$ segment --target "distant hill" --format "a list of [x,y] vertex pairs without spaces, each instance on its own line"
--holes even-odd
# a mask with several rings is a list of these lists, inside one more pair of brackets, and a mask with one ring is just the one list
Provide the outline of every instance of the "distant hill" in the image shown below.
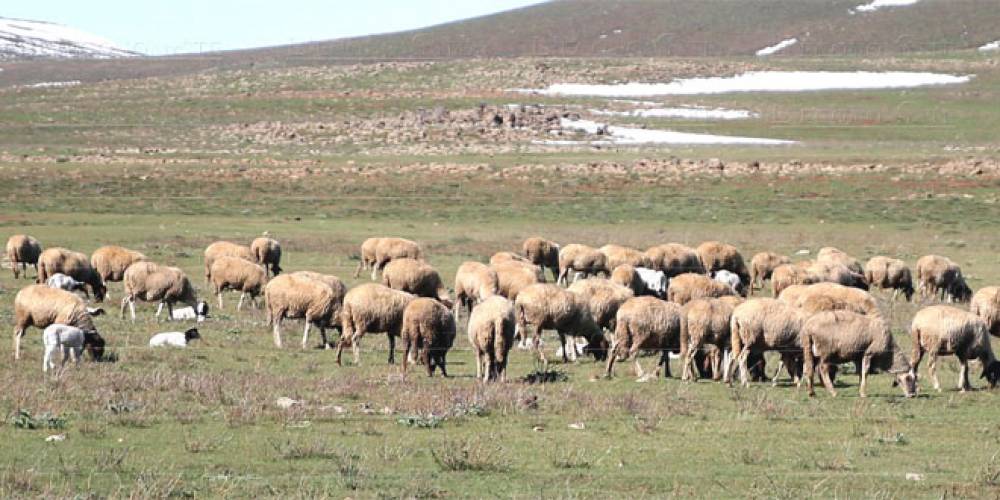
[[95,58],[102,59],[135,56],[139,54],[118,47],[106,39],[65,26],[53,23],[0,17],[0,60],[64,58]]

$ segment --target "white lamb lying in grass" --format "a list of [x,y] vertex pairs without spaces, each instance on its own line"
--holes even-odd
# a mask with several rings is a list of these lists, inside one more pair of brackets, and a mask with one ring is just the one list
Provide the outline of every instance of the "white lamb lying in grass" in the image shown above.
[[[206,301],[199,301],[197,307],[189,306],[181,308],[173,309],[171,318],[170,319],[175,321],[194,320],[198,322],[202,322],[209,317],[209,307]],[[162,311],[163,306],[162,304],[158,307],[156,315],[158,316]]]
[[44,353],[43,362],[43,373],[55,368],[54,357],[58,351],[62,350],[61,368],[71,357],[78,365],[85,346],[95,359],[99,359],[103,355],[104,341],[97,332],[85,332],[78,327],[55,323],[45,328],[43,332]]
[[190,341],[201,338],[197,328],[191,328],[184,332],[166,332],[157,334],[152,337],[149,342],[149,347],[160,347],[164,346],[179,347],[186,347]]

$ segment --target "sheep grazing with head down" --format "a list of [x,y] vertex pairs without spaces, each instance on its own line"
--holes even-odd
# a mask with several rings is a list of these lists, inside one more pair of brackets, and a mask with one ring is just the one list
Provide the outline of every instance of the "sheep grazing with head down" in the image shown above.
[[445,286],[438,272],[430,265],[422,261],[409,258],[400,258],[390,262],[382,269],[382,284],[390,288],[410,293],[422,297],[434,298],[443,303],[446,307],[451,308],[453,303]]
[[913,397],[916,393],[916,378],[911,371],[911,367],[902,350],[895,341],[888,324],[879,316],[867,316],[848,311],[829,311],[814,315],[804,323],[800,337],[804,362],[804,375],[810,396],[814,396],[814,365],[818,363],[821,378],[823,383],[832,396],[837,396],[831,377],[831,368],[841,363],[852,362],[859,367],[859,397],[866,398],[868,375],[873,370],[883,370],[895,375],[906,397]]
[[514,252],[506,251],[501,251],[493,254],[489,261],[491,265],[494,264],[510,261],[516,261],[526,263],[530,263],[530,261],[525,257],[518,254]]
[[477,379],[481,379],[485,382],[493,380],[506,381],[506,371],[508,356],[514,341],[515,320],[513,303],[501,296],[492,296],[482,301],[473,309],[468,321],[468,337],[476,357],[477,369]]
[[809,267],[813,264],[810,262],[801,262],[803,263],[781,265],[774,269],[771,278],[773,297],[778,298],[786,288],[795,285],[807,285],[821,282],[822,278],[810,272]]
[[992,336],[1000,337],[1000,287],[984,287],[975,293],[970,304],[970,311],[985,321]]
[[665,299],[669,283],[665,273],[661,271],[642,267],[637,268],[627,264],[623,264],[615,268],[610,279],[617,284],[630,288],[635,296],[640,296],[647,295]]
[[823,282],[835,283],[864,290],[870,289],[868,283],[863,274],[857,273],[842,264],[815,262],[806,271],[816,277]]
[[630,247],[613,244],[608,244],[598,249],[601,253],[605,255],[607,268],[612,270],[622,265],[630,265],[636,267],[641,267],[648,268],[652,266],[652,261],[643,251]]
[[80,328],[63,324],[51,324],[43,330],[43,342],[45,350],[43,361],[43,373],[55,368],[54,357],[57,352],[62,351],[61,368],[71,357],[78,366],[84,350],[89,353],[94,361],[102,359],[105,341],[96,331],[85,331]]
[[342,300],[347,291],[347,288],[343,281],[338,277],[333,275],[323,274],[311,271],[297,271],[291,274],[296,276],[315,280],[325,284],[334,292],[335,299],[338,304],[342,304]]
[[960,266],[946,257],[934,255],[928,255],[920,258],[916,265],[916,272],[919,283],[920,298],[937,295],[942,301],[946,299],[950,302],[968,302],[972,296],[972,291],[966,283]]
[[773,380],[775,386],[782,367],[786,368],[795,383],[799,381],[801,358],[800,332],[803,324],[808,317],[808,313],[775,299],[764,298],[750,300],[736,307],[733,312],[730,323],[731,341],[731,361],[726,373],[726,381],[731,385],[735,365],[739,366],[741,383],[745,386],[749,385],[749,371],[748,360],[752,354],[762,354],[768,351],[778,351],[780,355],[780,363]]
[[14,312],[15,326],[13,340],[14,359],[18,360],[20,356],[20,342],[27,328],[32,326],[43,329],[53,324],[60,324],[76,327],[86,332],[97,332],[92,319],[83,300],[75,294],[43,285],[36,284],[21,289],[14,298]]
[[110,245],[100,247],[91,254],[90,262],[92,266],[105,282],[121,282],[124,278],[124,274],[128,267],[137,262],[148,260],[142,253],[119,246]]
[[670,280],[667,295],[669,301],[674,302],[682,306],[692,300],[700,298],[714,298],[726,296],[736,295],[736,292],[729,285],[717,282],[705,275],[692,273],[688,273],[676,276]]
[[765,281],[771,280],[773,271],[781,265],[792,264],[789,257],[771,252],[762,252],[754,255],[751,260],[750,271],[751,278],[750,283],[751,294],[755,287],[763,290]]
[[912,345],[911,365],[913,374],[917,374],[919,364],[925,354],[929,355],[929,373],[936,391],[942,390],[936,374],[937,360],[940,355],[956,355],[960,364],[958,387],[963,392],[972,389],[969,379],[968,362],[971,358],[980,360],[983,368],[982,378],[986,379],[992,389],[1000,380],[1000,362],[996,358],[992,350],[987,323],[972,313],[948,305],[935,305],[919,310],[913,319],[910,330]]
[[874,256],[865,264],[865,279],[871,287],[884,290],[889,289],[893,290],[892,299],[893,301],[901,291],[904,295],[907,301],[911,301],[915,291],[911,271],[904,261],[884,256]]
[[739,278],[742,285],[749,285],[750,281],[750,273],[741,254],[735,246],[717,241],[709,241],[703,243],[697,247],[696,251],[704,268],[707,273],[712,273],[723,270],[729,271],[736,274]]
[[257,308],[257,297],[263,294],[264,288],[267,283],[267,272],[262,266],[238,257],[222,257],[214,261],[211,271],[211,284],[218,299],[219,308],[223,310],[223,292],[227,290],[240,291],[240,298],[236,310],[240,311],[245,299],[249,298],[253,306]]
[[670,243],[649,248],[645,253],[651,262],[651,268],[664,272],[667,278],[671,279],[676,276],[687,273],[706,274],[705,269],[698,254],[694,249],[678,243]]
[[61,273],[56,273],[48,278],[45,284],[52,288],[56,288],[71,292],[79,291],[89,295],[86,284],[76,280],[71,277]]
[[381,238],[373,237],[365,240],[360,247],[360,254],[359,263],[354,274],[354,278],[359,278],[361,270],[373,269],[375,264],[376,252],[376,248]]
[[662,368],[665,377],[670,377],[669,353],[679,351],[681,338],[686,335],[686,320],[682,306],[652,297],[634,297],[619,308],[616,319],[616,329],[608,356],[605,375],[610,378],[613,374],[614,363],[620,358],[635,362],[636,376],[645,381],[646,375],[637,358],[640,351],[649,350],[658,352],[655,371],[653,377],[658,377]]
[[268,282],[264,289],[268,325],[272,326],[273,341],[277,348],[282,348],[281,326],[285,318],[303,319],[305,323],[301,346],[304,350],[308,343],[308,337],[311,326],[319,328],[324,348],[330,348],[325,329],[338,327],[344,296],[342,285],[336,289],[323,280],[323,276],[316,273],[297,272],[278,276]]
[[731,288],[735,294],[746,297],[748,293],[748,288],[743,280],[735,273],[728,270],[722,269],[723,270],[712,271],[709,276],[713,280],[719,283],[725,284]]
[[522,252],[529,262],[541,267],[542,271],[548,269],[552,274],[554,278],[558,279],[559,265],[560,245],[552,241],[537,237],[530,237],[525,240],[522,245]]
[[[603,278],[590,278],[578,281],[570,286],[567,290],[575,294],[585,302],[594,321],[602,328],[613,334],[615,327],[615,320],[618,309],[628,300],[634,297],[632,290]],[[606,342],[602,341],[598,352],[593,353],[598,360],[604,359],[606,348]]]
[[403,315],[406,308],[417,296],[373,283],[358,286],[350,290],[345,297],[341,314],[342,334],[337,347],[337,364],[340,365],[344,346],[351,346],[355,365],[360,364],[360,341],[367,332],[386,332],[389,342],[389,350],[388,363],[394,363],[395,340],[400,336],[403,323]]
[[465,309],[469,315],[475,305],[499,293],[499,279],[497,273],[489,266],[478,262],[468,261],[461,264],[456,273],[454,288],[455,294],[454,314],[457,322],[460,316],[461,309]]
[[730,346],[730,319],[736,306],[743,302],[742,298],[731,296],[718,298],[696,299],[687,303],[684,308],[687,327],[680,340],[680,357],[682,364],[682,380],[697,379],[696,355],[704,349],[708,349],[711,362],[713,379],[720,380],[722,376],[722,355]]
[[446,357],[448,350],[452,347],[456,334],[456,324],[450,309],[433,299],[420,297],[410,302],[404,310],[402,321],[401,338],[404,345],[403,372],[406,373],[411,356],[415,356],[420,363],[426,366],[428,376],[433,376],[434,368],[439,368],[444,377],[448,377],[446,366]]
[[43,251],[38,260],[38,283],[46,283],[49,277],[59,273],[69,276],[76,280],[87,284],[90,288],[96,301],[100,302],[104,300],[107,290],[101,277],[92,266],[88,257],[84,254],[63,248],[54,247]]
[[606,256],[598,250],[588,246],[579,244],[569,244],[560,251],[559,260],[559,275],[556,284],[568,285],[571,278],[579,276],[586,277],[603,274],[610,277],[610,270],[608,266]]
[[24,272],[27,278],[26,270],[28,265],[33,265],[37,276],[38,272],[38,260],[42,252],[42,247],[38,240],[28,235],[18,234],[10,237],[7,242],[6,247],[6,255],[9,261],[15,280],[19,278],[19,273]]
[[576,358],[576,349],[567,347],[567,336],[574,345],[576,337],[582,337],[588,342],[585,351],[599,353],[604,336],[601,328],[594,320],[585,301],[573,293],[553,284],[535,284],[521,290],[515,302],[515,316],[517,327],[523,342],[530,338],[546,371],[548,362],[541,348],[540,340],[542,330],[547,329],[557,330],[564,363]]
[[401,238],[389,237],[379,238],[375,247],[375,255],[372,274],[372,280],[376,279],[379,272],[389,263],[394,260],[407,258],[405,259],[423,260],[423,252],[419,244],[413,241]]
[[159,302],[156,314],[158,319],[164,305],[168,308],[168,320],[173,319],[174,305],[179,303],[193,307],[195,311],[202,311],[207,312],[207,304],[198,300],[195,290],[184,272],[178,268],[165,266],[146,261],[142,261],[132,265],[127,269],[123,278],[125,295],[121,303],[121,318],[124,319],[126,305],[130,309],[132,321],[136,321],[135,304],[137,300],[147,302]]
[[864,274],[864,270],[860,262],[855,258],[843,251],[834,247],[823,247],[817,252],[816,263],[835,265],[834,264],[843,265],[853,272],[859,274]]
[[214,261],[222,257],[236,257],[244,259],[251,262],[256,262],[256,258],[250,247],[233,243],[226,241],[216,241],[209,245],[204,252],[205,278],[206,283],[211,283],[211,269]]
[[862,290],[833,283],[823,282],[798,288],[794,288],[788,297],[789,290],[784,291],[779,300],[801,309],[810,314],[827,311],[845,310],[865,315],[881,315],[876,299],[870,294]]
[[539,283],[545,283],[543,271],[540,267],[532,264],[528,264],[515,261],[509,261],[489,266],[497,275],[498,293],[512,301],[515,301],[520,291],[529,286]]
[[282,251],[280,244],[277,240],[265,236],[254,239],[251,243],[250,247],[255,259],[252,261],[264,267],[268,276],[278,276],[282,270],[280,266]]

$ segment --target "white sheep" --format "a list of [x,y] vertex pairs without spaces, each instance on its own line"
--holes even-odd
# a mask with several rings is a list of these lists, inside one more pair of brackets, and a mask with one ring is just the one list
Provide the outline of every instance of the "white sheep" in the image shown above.
[[669,280],[663,271],[642,267],[637,267],[635,270],[646,289],[660,298],[665,298],[669,284]]
[[44,372],[56,368],[53,359],[58,351],[62,350],[62,358],[60,367],[64,366],[68,359],[72,358],[78,366],[85,346],[93,353],[98,346],[103,351],[104,342],[96,332],[86,332],[80,328],[64,324],[55,323],[46,327],[43,331],[44,354],[42,367]]
[[[198,322],[204,322],[209,316],[209,306],[207,302],[201,301],[195,306],[188,306],[172,310],[170,320],[177,321],[187,321],[194,320]],[[156,316],[158,317],[162,311],[163,305],[162,303],[158,306]]]
[[712,273],[712,279],[720,283],[730,286],[735,294],[742,295],[742,282],[740,278],[736,273],[723,269],[721,269]]
[[89,293],[86,288],[86,283],[81,282],[67,275],[60,273],[55,273],[46,280],[46,285],[51,288],[59,289],[71,292],[78,291],[83,291],[89,298]]
[[165,332],[154,335],[149,342],[149,347],[161,347],[165,346],[176,347],[185,347],[193,340],[201,338],[199,331],[195,328],[191,328],[183,332]]

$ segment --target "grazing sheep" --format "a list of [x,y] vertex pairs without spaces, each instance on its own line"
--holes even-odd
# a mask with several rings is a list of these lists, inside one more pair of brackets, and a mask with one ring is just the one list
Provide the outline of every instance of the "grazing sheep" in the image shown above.
[[48,278],[46,282],[47,286],[71,292],[78,291],[83,292],[89,296],[85,283],[76,280],[71,277],[61,273],[56,273]]
[[464,263],[457,269],[454,286],[455,294],[454,314],[457,322],[460,316],[460,310],[465,309],[469,315],[475,305],[499,293],[499,279],[496,271],[489,266],[478,262],[469,261]]
[[85,283],[90,287],[96,301],[102,303],[106,294],[106,287],[100,275],[95,271],[86,255],[63,248],[55,247],[42,252],[38,260],[38,283],[46,283],[49,277],[59,273],[69,276],[78,281]]
[[301,347],[306,349],[310,327],[315,326],[320,329],[324,348],[330,347],[326,334],[326,328],[336,328],[339,322],[338,313],[342,311],[343,295],[338,293],[328,283],[301,273],[280,274],[265,285],[264,292],[268,325],[272,326],[273,341],[277,348],[282,348],[281,324],[285,318],[303,319],[305,323]]
[[864,270],[861,264],[857,259],[842,251],[834,247],[824,247],[817,252],[816,263],[827,264],[839,264],[844,266],[856,274],[864,274]]
[[921,299],[925,299],[929,296],[938,295],[942,301],[946,299],[950,302],[967,302],[971,299],[972,291],[967,285],[962,272],[960,266],[946,257],[934,255],[922,256],[917,262],[916,269]]
[[632,289],[634,296],[651,295],[665,300],[669,281],[666,276],[662,271],[641,267],[637,268],[627,264],[623,264],[615,268],[610,279],[614,282]]
[[531,285],[545,282],[542,268],[532,264],[527,264],[514,261],[509,261],[490,266],[497,275],[499,294],[514,302],[521,290]]
[[227,290],[233,290],[241,292],[237,308],[237,312],[241,310],[244,300],[249,297],[253,306],[257,308],[257,298],[262,294],[267,281],[267,271],[262,266],[238,257],[220,257],[213,262],[211,272],[211,284],[218,299],[219,310],[223,309],[223,292]]
[[731,341],[731,360],[725,376],[727,382],[731,385],[733,373],[733,365],[739,365],[741,383],[745,386],[749,385],[748,375],[749,369],[748,360],[753,353],[762,354],[767,351],[778,351],[781,359],[773,380],[775,386],[782,367],[786,368],[794,382],[798,383],[800,371],[801,353],[800,334],[802,326],[807,318],[807,313],[778,300],[769,298],[762,298],[748,301],[736,307],[733,312],[730,323]]
[[705,274],[706,272],[697,252],[693,249],[684,245],[675,243],[669,243],[649,248],[645,253],[650,258],[651,268],[664,272],[667,277],[671,279],[676,276],[687,273]]
[[254,239],[251,243],[250,247],[254,257],[253,262],[264,266],[267,277],[279,275],[282,270],[280,264],[282,253],[280,243],[276,240],[265,236]]
[[359,263],[354,274],[354,278],[358,278],[362,269],[373,269],[374,267],[376,255],[376,248],[381,238],[373,237],[365,240],[361,246]]
[[506,371],[508,356],[514,341],[515,320],[513,303],[502,296],[492,296],[479,303],[472,311],[468,321],[468,337],[476,357],[477,369],[477,379],[481,378],[485,382],[495,380],[506,381]]
[[622,265],[627,264],[636,267],[643,267],[647,268],[651,267],[652,263],[649,257],[643,252],[637,249],[630,247],[612,244],[607,244],[597,250],[606,256],[606,265],[608,269],[614,269]]
[[972,313],[948,305],[935,305],[919,310],[913,318],[910,331],[913,348],[911,358],[912,372],[915,376],[924,354],[929,354],[929,364],[928,373],[932,380],[935,390],[942,391],[936,373],[938,355],[956,355],[960,364],[958,387],[963,392],[972,389],[968,373],[968,359],[979,359],[983,367],[982,378],[986,378],[991,388],[995,387],[1000,377],[1000,364],[995,357],[990,344],[990,337],[986,322]]
[[709,241],[703,243],[697,247],[696,251],[704,268],[706,273],[711,273],[722,270],[726,270],[736,274],[739,278],[742,284],[750,284],[750,274],[747,268],[744,260],[741,254],[735,246],[716,241]]
[[744,286],[745,284],[737,274],[727,270],[723,269],[716,271],[712,271],[710,275],[711,279],[719,283],[725,284],[731,288],[735,294],[746,297],[747,293],[747,287]]
[[[613,333],[615,329],[615,320],[617,312],[621,305],[635,296],[632,290],[604,278],[589,278],[572,284],[567,290],[575,294],[584,301],[590,312],[592,319],[602,328]],[[598,360],[603,359],[606,342],[601,341],[600,352],[594,352]]]
[[771,276],[771,280],[773,295],[776,298],[780,296],[786,288],[795,285],[806,285],[821,282],[822,278],[813,274],[808,270],[812,263],[808,262],[795,264],[787,264],[781,265],[774,269]]
[[110,245],[108,246],[103,246],[94,251],[90,258],[91,265],[105,282],[119,282],[123,280],[126,269],[133,264],[137,262],[147,260],[146,256],[142,253],[119,246]]
[[835,283],[864,290],[870,289],[868,283],[863,274],[857,273],[842,264],[836,264],[816,262],[807,269],[807,272],[824,282]]
[[186,321],[195,320],[198,322],[204,322],[209,316],[209,307],[207,303],[202,301],[196,306],[188,306],[175,309],[174,308],[169,319],[177,321]]
[[762,252],[754,255],[751,261],[750,271],[751,275],[750,286],[751,295],[755,286],[763,291],[764,285],[764,281],[771,280],[773,272],[778,266],[792,263],[789,257],[771,252]]
[[190,328],[183,332],[169,332],[159,333],[153,336],[148,343],[149,347],[164,347],[164,346],[185,348],[193,340],[201,338],[199,331],[195,328]]
[[864,277],[870,286],[881,290],[892,289],[893,293],[891,300],[895,300],[900,291],[904,294],[907,301],[911,301],[915,291],[912,278],[911,271],[904,261],[884,256],[874,256],[866,263]]
[[518,254],[514,252],[506,251],[501,251],[493,254],[489,260],[490,264],[495,264],[503,262],[511,261],[515,261],[527,263],[531,262],[525,257]]
[[807,383],[809,396],[814,396],[814,364],[818,361],[820,374],[823,383],[832,396],[837,396],[831,377],[831,368],[841,363],[852,362],[859,367],[859,397],[867,397],[868,374],[873,370],[883,370],[895,375],[906,397],[913,397],[916,393],[916,379],[902,350],[895,341],[888,324],[879,316],[867,316],[848,311],[829,311],[814,315],[803,324],[800,338],[804,363],[804,377]]
[[43,373],[55,368],[54,357],[58,351],[62,350],[61,368],[71,357],[78,366],[85,348],[89,353],[94,361],[100,360],[103,356],[105,341],[96,331],[85,331],[79,327],[56,323],[50,325],[43,330],[44,355],[43,360]]
[[129,307],[132,320],[136,320],[135,307],[136,300],[159,303],[156,315],[158,319],[164,305],[167,307],[168,320],[173,319],[173,305],[179,303],[193,307],[197,311],[207,311],[207,304],[198,300],[195,290],[184,272],[178,268],[165,266],[146,261],[142,261],[132,265],[127,269],[123,278],[125,295],[121,303],[121,318],[124,319],[126,306]]
[[680,339],[686,335],[686,320],[682,306],[653,297],[634,297],[619,308],[616,319],[616,329],[606,364],[606,377],[612,377],[614,363],[621,357],[628,361],[634,361],[637,376],[641,380],[645,380],[646,376],[637,358],[640,351],[651,350],[659,352],[653,377],[658,377],[662,368],[665,377],[670,377],[669,352],[678,352],[680,347]]
[[376,279],[378,273],[392,260],[407,258],[417,260],[423,260],[423,253],[421,247],[416,242],[401,238],[387,237],[379,239],[375,247],[375,257],[372,274],[372,280]]
[[682,380],[690,380],[693,376],[697,379],[696,356],[703,348],[710,347],[713,379],[720,380],[722,376],[722,354],[730,347],[730,322],[733,310],[743,301],[738,297],[727,296],[719,298],[695,299],[683,306],[687,327],[680,339],[680,357],[682,364]]
[[445,286],[438,272],[430,265],[422,261],[409,258],[399,258],[391,261],[382,269],[382,284],[390,288],[410,293],[422,297],[435,298],[451,309],[453,303]]
[[971,300],[970,311],[985,321],[990,331],[991,335],[1000,337],[1000,287],[984,287],[975,293]]
[[307,278],[322,282],[331,288],[335,295],[338,304],[342,304],[342,299],[347,291],[347,287],[341,279],[333,275],[323,274],[311,271],[297,271],[291,274],[297,276]]
[[389,350],[388,363],[394,363],[395,339],[399,337],[403,323],[403,314],[405,309],[417,296],[373,283],[358,286],[350,290],[345,297],[341,314],[342,332],[341,339],[337,347],[337,364],[340,365],[342,352],[345,346],[351,346],[355,365],[360,364],[360,340],[367,332],[386,332],[389,342]]
[[736,295],[736,292],[728,285],[714,281],[706,275],[691,273],[687,273],[676,276],[670,280],[667,294],[668,300],[683,306],[689,301],[700,298],[714,298],[732,295]]
[[19,266],[21,271],[25,273],[25,277],[27,277],[26,269],[29,264],[34,266],[37,276],[38,272],[38,260],[42,252],[42,247],[38,240],[28,235],[18,234],[10,237],[7,242],[6,249],[6,255],[10,263],[15,280],[19,278]]
[[[862,290],[833,283],[824,282],[806,286],[800,289],[795,289],[793,293],[794,297],[786,297],[784,292],[781,297],[782,301],[805,311],[810,315],[826,311],[845,310],[865,315],[881,315],[877,302],[871,294]],[[794,303],[790,300],[794,298]]]
[[543,273],[546,268],[552,273],[554,279],[558,279],[559,265],[560,245],[554,242],[538,237],[530,237],[523,242],[522,251],[526,258],[532,263],[540,267]]
[[205,278],[206,284],[211,282],[211,268],[215,260],[224,257],[237,257],[242,258],[248,261],[255,262],[256,258],[253,252],[248,246],[240,245],[226,241],[218,241],[209,245],[204,252]]
[[577,244],[569,244],[560,251],[559,258],[559,275],[556,282],[565,286],[569,284],[570,272],[580,273],[584,277],[602,274],[610,276],[610,272],[605,255],[596,249],[585,245]]
[[97,332],[92,319],[83,300],[75,294],[43,285],[35,285],[26,286],[18,292],[14,300],[14,310],[15,326],[13,339],[14,359],[18,360],[20,356],[20,342],[27,328],[32,326],[43,329],[53,324],[61,324],[76,327],[87,332]]
[[594,320],[585,301],[575,294],[553,284],[536,284],[527,287],[520,292],[514,305],[517,328],[523,343],[530,337],[546,371],[548,363],[540,344],[541,331],[545,329],[553,329],[557,331],[560,341],[559,345],[563,348],[562,356],[565,363],[571,359],[566,353],[572,353],[572,359],[576,360],[576,349],[568,349],[566,341],[568,336],[575,345],[575,337],[582,337],[589,343],[585,350],[597,353],[604,337],[600,327]]
[[411,356],[417,357],[420,363],[426,365],[428,376],[432,377],[435,367],[439,368],[444,377],[448,377],[446,366],[446,357],[448,350],[452,347],[456,334],[456,324],[450,309],[432,298],[416,298],[409,303],[404,310],[402,320],[401,339],[404,345],[403,372],[406,373]]

